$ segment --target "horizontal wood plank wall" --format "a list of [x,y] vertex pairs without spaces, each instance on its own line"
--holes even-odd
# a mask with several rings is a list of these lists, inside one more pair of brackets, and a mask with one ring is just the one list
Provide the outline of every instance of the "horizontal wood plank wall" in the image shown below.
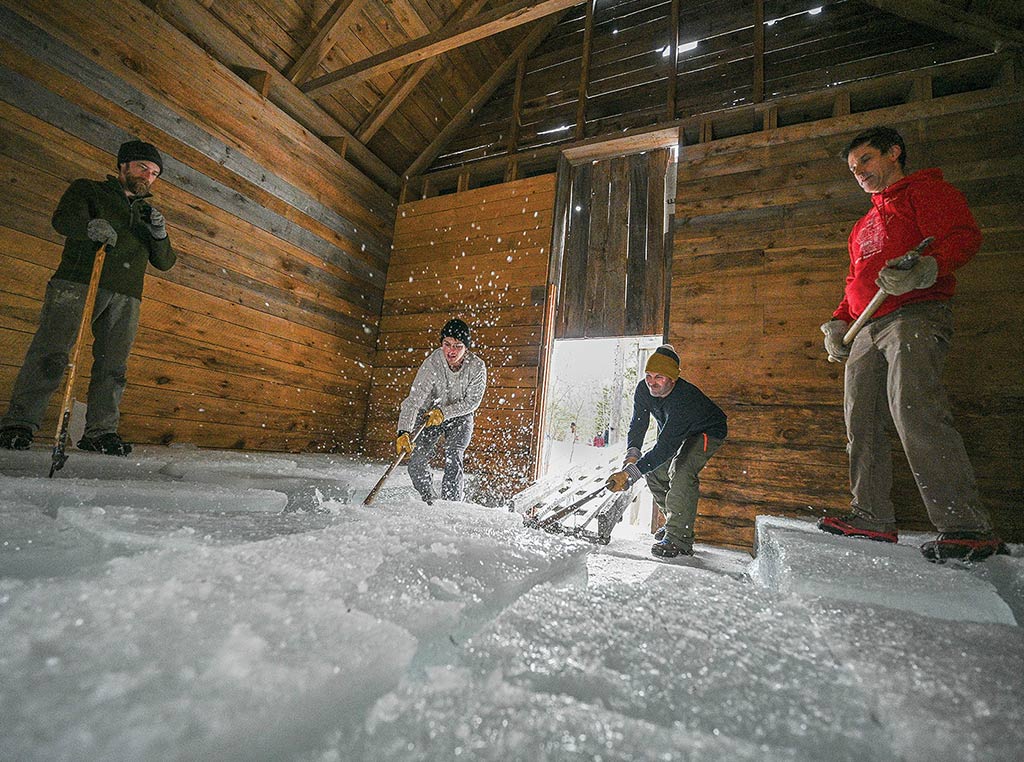
[[[875,124],[893,125],[905,135],[910,170],[936,166],[966,195],[985,236],[980,254],[961,272],[955,307],[956,331],[946,373],[955,419],[975,468],[985,504],[1006,540],[1024,541],[1024,379],[1020,359],[1024,305],[1024,130],[1019,119],[1024,95],[1018,88],[982,96],[961,95],[747,136],[682,147],[678,171],[670,337],[682,357],[683,374],[721,404],[729,416],[730,439],[703,472],[698,535],[705,541],[743,547],[752,545],[754,516],[764,514],[814,518],[849,507],[849,494],[842,404],[843,366],[826,363],[819,325],[830,317],[840,298],[848,264],[846,241],[849,230],[870,204],[837,154],[858,131]],[[893,449],[897,474],[894,492],[901,528],[932,531],[898,442]]]
[[[164,155],[166,169],[154,188],[154,204],[164,212],[179,261],[171,271],[147,274],[138,338],[129,361],[120,432],[128,440],[144,443],[188,442],[199,446],[277,451],[325,450],[354,452],[360,449],[396,202],[389,195],[148,9],[131,0],[111,0],[102,4],[33,0],[0,6],[0,173],[7,193],[0,214],[0,406],[6,408],[13,382],[35,329],[45,285],[59,261],[63,241],[49,222],[62,191],[77,177],[101,179],[114,171],[117,145],[135,135],[156,144]],[[59,402],[55,394],[41,434],[52,432]],[[90,362],[82,365],[78,398],[83,398]]]
[[475,498],[491,502],[504,499],[526,486],[535,452],[533,424],[538,397],[538,370],[541,354],[547,273],[553,221],[555,175],[545,175],[404,204],[399,207],[371,391],[366,436],[367,452],[376,457],[392,459],[398,410],[423,359],[440,345],[439,331],[450,317],[462,317],[472,328],[474,349],[488,366],[488,388],[475,421],[475,432],[466,456],[466,471],[478,475],[481,493]]

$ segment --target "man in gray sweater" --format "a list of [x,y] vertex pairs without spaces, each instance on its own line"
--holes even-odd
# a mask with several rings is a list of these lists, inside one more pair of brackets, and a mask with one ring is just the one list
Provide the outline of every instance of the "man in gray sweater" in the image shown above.
[[[469,350],[472,344],[469,326],[462,320],[455,318],[448,321],[441,331],[441,346],[430,354],[420,366],[408,395],[401,404],[395,452],[409,455],[408,468],[413,485],[429,505],[437,497],[430,468],[430,462],[441,436],[445,441],[445,464],[440,497],[447,500],[462,500],[464,496],[463,458],[473,433],[475,411],[479,408],[486,388],[486,369],[484,361]],[[426,425],[414,445],[409,434],[424,420]]]

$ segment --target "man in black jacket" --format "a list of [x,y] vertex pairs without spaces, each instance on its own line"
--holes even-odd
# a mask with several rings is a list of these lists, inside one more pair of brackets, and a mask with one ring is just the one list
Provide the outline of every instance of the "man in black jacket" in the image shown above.
[[[694,530],[699,492],[699,473],[728,436],[725,413],[695,386],[679,377],[679,358],[672,346],[666,344],[658,348],[649,358],[645,368],[645,378],[638,383],[634,395],[634,409],[627,439],[628,448],[622,470],[610,475],[606,485],[612,492],[625,490],[644,475],[655,503],[666,519],[665,527],[654,535],[657,541],[652,547],[652,554],[664,557],[693,554]],[[651,416],[658,422],[659,434],[655,446],[641,457],[641,448],[648,429]]]
[[163,215],[148,202],[150,188],[164,168],[161,155],[153,145],[135,139],[119,146],[116,177],[109,174],[105,181],[75,179],[63,195],[52,218],[53,228],[66,237],[60,263],[47,287],[38,328],[12,390],[9,408],[0,422],[0,448],[28,450],[51,397],[59,385],[78,332],[96,252],[104,243],[108,247],[92,317],[93,357],[84,436],[77,444],[80,449],[125,456],[133,449],[117,435],[120,401],[125,388],[127,361],[137,330],[146,263],[166,272],[177,260],[168,238]]

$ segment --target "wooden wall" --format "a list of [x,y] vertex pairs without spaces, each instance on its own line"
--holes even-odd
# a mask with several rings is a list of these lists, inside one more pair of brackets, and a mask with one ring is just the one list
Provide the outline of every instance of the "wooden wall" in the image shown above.
[[399,408],[423,359],[440,345],[439,331],[450,317],[462,317],[473,329],[474,349],[488,366],[488,388],[475,421],[475,433],[466,458],[466,470],[479,476],[480,493],[474,499],[492,501],[507,498],[526,485],[535,455],[535,419],[538,412],[538,384],[555,185],[552,174],[405,203],[399,207],[370,398],[366,437],[368,455],[391,459]]
[[[170,272],[147,275],[139,335],[129,363],[129,383],[122,405],[122,436],[136,442],[188,442],[201,446],[287,451],[311,449],[359,450],[396,203],[388,194],[142,4],[130,0],[84,3],[67,0],[23,0],[0,4],[0,170],[6,195],[0,211],[0,405],[6,406],[12,383],[36,325],[45,284],[59,261],[62,239],[49,224],[59,195],[75,177],[101,178],[114,170],[117,145],[135,135],[158,145],[165,158],[165,172],[154,188],[154,204],[164,212],[179,262]],[[43,431],[50,432],[59,400],[54,400]]]
[[[729,416],[730,439],[705,470],[698,533],[704,541],[740,546],[752,544],[754,516],[759,513],[811,517],[845,509],[850,501],[842,408],[842,366],[826,363],[819,327],[838,304],[848,264],[846,238],[853,223],[868,209],[869,202],[837,154],[859,130],[880,123],[899,128],[908,144],[909,169],[937,166],[966,196],[985,234],[981,252],[960,274],[955,310],[957,328],[946,375],[955,417],[978,476],[983,499],[1005,540],[1024,541],[1024,382],[1020,351],[1024,338],[1024,132],[1020,119],[1024,95],[1018,85],[976,94],[963,94],[681,148],[676,198],[670,338],[681,354],[683,373],[723,406]],[[897,511],[903,528],[932,531],[898,443],[894,447]]]

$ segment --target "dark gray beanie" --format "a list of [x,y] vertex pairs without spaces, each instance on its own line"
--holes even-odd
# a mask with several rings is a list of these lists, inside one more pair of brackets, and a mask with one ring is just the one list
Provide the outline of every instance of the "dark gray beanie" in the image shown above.
[[470,328],[465,322],[457,318],[453,318],[448,321],[441,330],[441,341],[446,337],[451,337],[464,344],[468,347],[472,347]]
[[149,143],[138,140],[134,140],[123,143],[118,150],[117,160],[118,166],[133,161],[149,161],[155,163],[162,174],[163,170],[163,164],[162,157],[156,147]]

